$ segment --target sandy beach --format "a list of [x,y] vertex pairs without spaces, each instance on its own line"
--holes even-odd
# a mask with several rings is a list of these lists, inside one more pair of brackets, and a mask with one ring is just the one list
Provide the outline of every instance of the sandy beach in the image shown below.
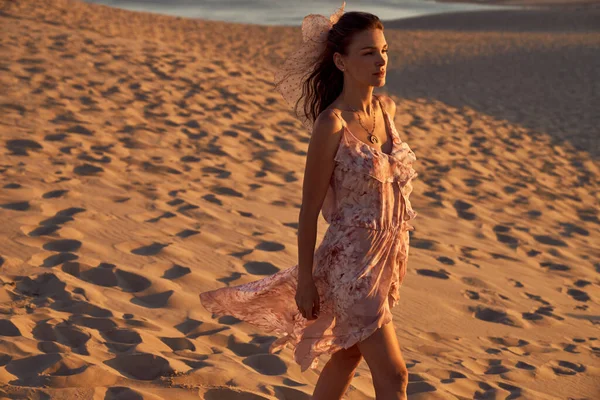
[[[301,41],[300,28],[205,21],[123,10],[71,0],[0,0],[0,359],[0,399],[205,399],[210,400],[309,399],[318,377],[317,371],[301,372],[289,348],[270,355],[266,349],[277,338],[233,317],[213,318],[199,303],[198,292],[250,282],[297,263],[297,228],[308,136],[273,86],[273,71]],[[396,103],[395,127],[417,156],[412,206],[420,214],[411,233],[411,256],[398,307],[393,308],[394,324],[409,372],[408,399],[597,399],[600,394],[600,78],[600,7],[562,2],[560,6],[520,11],[495,11],[443,14],[384,22],[390,54],[387,84],[375,93],[387,93]],[[363,360],[346,395],[348,400],[375,399],[369,369]],[[328,225],[320,217],[318,243]]]

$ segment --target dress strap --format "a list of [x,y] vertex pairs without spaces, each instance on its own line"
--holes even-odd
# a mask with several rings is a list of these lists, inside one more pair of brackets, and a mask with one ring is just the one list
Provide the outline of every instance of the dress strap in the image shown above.
[[346,126],[346,122],[337,111],[333,110],[331,110],[334,114],[335,115],[340,119],[344,127]]
[[384,106],[383,107],[383,103],[382,103],[379,95],[375,95],[376,98],[385,116],[387,116],[387,113]]
[[383,104],[380,99],[380,95],[376,95],[376,97],[382,110],[383,115],[384,119],[384,123],[386,124],[386,133],[389,128],[390,134],[393,138],[393,131],[391,128],[392,122],[389,117]]

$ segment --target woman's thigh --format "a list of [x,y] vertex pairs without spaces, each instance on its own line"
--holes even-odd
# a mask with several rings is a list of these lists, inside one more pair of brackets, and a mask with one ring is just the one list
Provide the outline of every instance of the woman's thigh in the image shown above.
[[356,344],[347,349],[341,349],[333,353],[332,357],[337,359],[351,361],[362,361],[362,355],[358,347],[358,344]]
[[389,322],[378,329],[366,339],[356,344],[368,365],[371,372],[373,382],[375,386],[384,386],[391,384],[398,383],[399,380],[407,378],[407,371],[405,362],[402,356],[393,323]]

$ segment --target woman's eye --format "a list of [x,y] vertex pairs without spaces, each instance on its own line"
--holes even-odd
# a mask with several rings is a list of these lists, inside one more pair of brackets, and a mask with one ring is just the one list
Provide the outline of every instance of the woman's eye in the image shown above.
[[[369,55],[373,53],[374,52],[367,52],[369,53],[365,53],[365,55]],[[383,50],[383,52],[387,53],[388,52],[387,48],[386,50]]]

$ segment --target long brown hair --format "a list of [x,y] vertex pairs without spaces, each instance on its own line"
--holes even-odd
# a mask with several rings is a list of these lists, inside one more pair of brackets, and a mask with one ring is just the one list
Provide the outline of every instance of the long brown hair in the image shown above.
[[326,48],[315,63],[314,69],[302,83],[302,95],[300,99],[304,99],[304,113],[313,124],[318,115],[331,104],[342,92],[344,79],[343,72],[338,69],[333,60],[333,55],[337,52],[343,55],[347,55],[349,45],[356,34],[366,30],[384,29],[382,22],[376,15],[365,12],[352,11],[344,13],[331,29],[327,36]]

